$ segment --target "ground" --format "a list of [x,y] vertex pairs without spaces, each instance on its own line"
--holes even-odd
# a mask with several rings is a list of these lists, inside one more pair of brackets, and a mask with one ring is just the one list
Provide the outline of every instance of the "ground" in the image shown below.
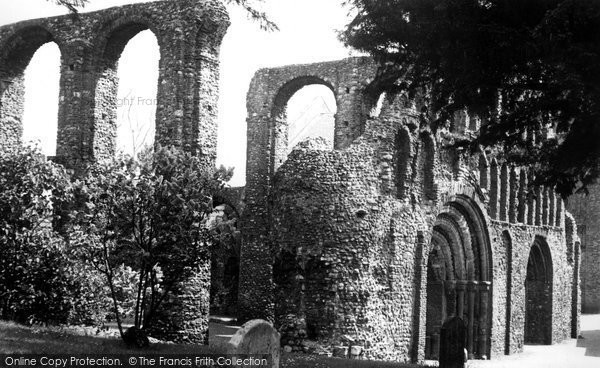
[[[553,345],[526,345],[523,353],[516,354],[504,357],[491,361],[470,361],[466,367],[473,368],[518,368],[522,367],[533,368],[570,368],[591,368],[600,367],[600,314],[582,315],[581,320],[582,330],[580,339],[569,339],[562,343]],[[334,367],[344,367],[344,368],[373,366],[380,367],[407,367],[411,365],[385,364],[363,365],[364,361],[356,361],[332,358],[328,359],[313,357],[301,354],[284,354],[282,358],[283,367],[315,367],[319,368]],[[211,341],[224,340],[235,333],[236,327],[231,324],[213,323],[211,327]]]
[[477,368],[510,368],[514,367],[541,368],[587,368],[600,367],[600,314],[582,315],[581,320],[582,333],[581,333],[582,339],[570,339],[559,344],[551,345],[526,345],[523,353],[508,356],[492,361],[485,361],[471,362],[468,367]]
[[[594,315],[582,315],[582,338],[568,340],[562,343],[549,346],[526,346],[523,353],[508,356],[492,361],[469,361],[468,368],[511,368],[515,367],[540,368],[591,368],[600,366],[600,314]],[[104,352],[139,353],[143,350],[129,350],[123,347],[119,340],[88,336],[84,337],[73,335],[72,331],[62,330],[49,331],[43,328],[27,328],[7,322],[0,322],[0,353],[55,353],[66,352],[93,353]],[[300,354],[282,354],[282,367],[291,368],[313,367],[318,368],[364,368],[368,367],[391,368],[418,367],[411,365],[330,358]],[[166,345],[155,345],[149,350],[142,351],[151,354],[164,353],[193,353],[200,354],[210,352],[206,347],[165,344]],[[222,320],[218,323],[212,322],[210,326],[210,340],[213,345],[225,340],[236,331],[237,327],[226,320]]]

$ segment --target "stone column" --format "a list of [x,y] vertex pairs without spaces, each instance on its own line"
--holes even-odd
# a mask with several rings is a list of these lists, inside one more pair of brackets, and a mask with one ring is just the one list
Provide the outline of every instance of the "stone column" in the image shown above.
[[467,348],[469,355],[469,359],[472,359],[474,355],[474,322],[475,300],[476,291],[478,288],[478,281],[469,281],[467,285],[468,295],[468,323],[467,344]]
[[482,281],[479,285],[479,289],[480,293],[479,298],[480,305],[479,322],[479,341],[478,352],[481,357],[487,357],[488,343],[487,345],[488,330],[490,326],[488,326],[488,304],[489,292],[491,288],[491,282],[487,281]]
[[[92,75],[89,57],[85,56],[91,53],[90,46],[80,40],[75,40],[70,42],[65,46],[61,64],[60,95],[58,114],[56,161],[64,165],[68,168],[77,170],[93,160],[93,136],[95,119],[94,114],[95,97],[93,92],[95,80]],[[108,89],[107,93],[113,93],[116,101],[116,88]]]
[[467,281],[461,280],[456,282],[457,298],[457,316],[461,318],[463,318],[464,313],[465,297],[465,292],[467,284]]
[[447,280],[443,282],[447,301],[446,306],[447,314],[447,318],[453,318],[456,314],[457,297],[456,292],[456,281],[452,280]]

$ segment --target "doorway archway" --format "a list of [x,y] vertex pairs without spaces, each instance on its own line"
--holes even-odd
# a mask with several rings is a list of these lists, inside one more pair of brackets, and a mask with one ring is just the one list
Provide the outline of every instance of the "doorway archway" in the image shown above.
[[427,266],[427,289],[425,359],[437,359],[439,355],[439,335],[441,327],[446,320],[455,316],[463,318],[467,325],[467,350],[471,359],[487,359],[490,355],[490,339],[492,310],[491,251],[489,237],[482,210],[468,197],[460,195],[455,197],[446,205],[438,216],[433,227],[429,256]]
[[527,273],[525,283],[526,306],[525,323],[525,344],[544,344],[548,345],[552,343],[552,299],[553,277],[552,259],[548,245],[544,239],[537,236],[530,250],[527,266]]

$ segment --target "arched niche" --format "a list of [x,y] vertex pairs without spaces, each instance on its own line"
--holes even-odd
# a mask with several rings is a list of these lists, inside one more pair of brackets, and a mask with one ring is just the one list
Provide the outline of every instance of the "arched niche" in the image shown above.
[[410,134],[407,129],[402,128],[396,133],[395,142],[395,176],[397,197],[401,199],[406,196],[410,179],[409,166],[410,168],[409,162],[412,152],[411,139]]
[[420,140],[419,175],[421,175],[422,193],[423,199],[428,200],[435,200],[437,196],[435,185],[435,176],[434,172],[436,161],[435,155],[436,151],[435,142],[433,136],[428,132],[422,132],[420,135]]

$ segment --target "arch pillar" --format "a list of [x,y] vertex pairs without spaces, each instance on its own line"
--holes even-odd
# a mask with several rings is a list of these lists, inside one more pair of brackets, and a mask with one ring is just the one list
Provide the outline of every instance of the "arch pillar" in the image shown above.
[[454,280],[445,280],[444,283],[444,289],[446,297],[446,302],[447,318],[451,318],[457,315],[457,282]]
[[457,304],[457,310],[456,315],[462,319],[463,317],[464,319],[465,294],[467,285],[467,281],[463,280],[460,280],[456,282]]
[[480,306],[479,308],[480,312],[479,317],[479,328],[478,351],[480,356],[487,356],[488,347],[489,327],[489,317],[488,313],[489,303],[489,294],[491,290],[491,282],[487,281],[483,281],[479,283],[479,302]]
[[66,45],[64,54],[61,60],[60,96],[59,103],[56,160],[67,167],[72,168],[81,167],[84,163],[93,160],[93,146],[94,114],[95,97],[92,92],[93,77],[90,54],[92,53],[91,44],[76,40],[70,42]]
[[470,281],[467,283],[468,299],[468,315],[469,317],[467,322],[468,326],[468,331],[471,332],[467,334],[467,348],[470,360],[474,357],[474,335],[475,319],[475,310],[476,294],[479,288],[479,283],[476,281]]

